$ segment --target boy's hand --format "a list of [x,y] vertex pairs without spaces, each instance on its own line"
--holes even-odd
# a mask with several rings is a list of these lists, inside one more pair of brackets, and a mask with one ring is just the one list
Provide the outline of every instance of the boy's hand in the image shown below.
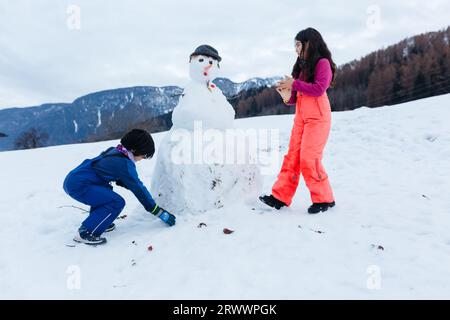
[[164,209],[160,207],[159,207],[156,212],[155,215],[170,226],[171,226],[175,225],[176,221],[176,217],[175,216]]

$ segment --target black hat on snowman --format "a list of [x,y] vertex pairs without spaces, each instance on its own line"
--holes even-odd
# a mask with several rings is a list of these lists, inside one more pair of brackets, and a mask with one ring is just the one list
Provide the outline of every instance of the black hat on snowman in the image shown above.
[[207,45],[202,45],[198,47],[194,51],[190,56],[191,59],[193,56],[203,55],[204,56],[210,57],[219,61],[219,63],[222,59],[219,55],[217,50],[211,46]]

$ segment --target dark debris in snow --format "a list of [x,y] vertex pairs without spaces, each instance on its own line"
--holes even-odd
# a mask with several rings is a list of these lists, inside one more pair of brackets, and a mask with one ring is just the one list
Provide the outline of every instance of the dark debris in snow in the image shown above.
[[[320,234],[324,234],[325,232],[320,230],[316,230],[309,228],[308,229],[308,230],[312,231],[312,232]],[[304,228],[300,225],[298,225],[298,228],[302,229]]]

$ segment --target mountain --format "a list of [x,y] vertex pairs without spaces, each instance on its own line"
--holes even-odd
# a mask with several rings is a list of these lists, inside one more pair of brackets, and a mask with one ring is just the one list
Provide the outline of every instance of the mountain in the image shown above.
[[[166,87],[134,87],[96,92],[77,99],[72,103],[45,104],[37,107],[4,109],[0,111],[0,139],[0,151],[30,147],[22,145],[16,146],[15,141],[24,141],[23,136],[30,136],[30,130],[34,129],[42,138],[37,146],[41,146],[107,140],[117,138],[132,127],[141,127],[156,132],[167,130],[171,125],[171,113],[184,89],[174,86]],[[395,104],[450,92],[450,27],[437,32],[431,32],[407,38],[394,45],[376,51],[338,67],[335,87],[327,90],[333,111],[353,110],[362,106],[375,107]],[[218,78],[214,80],[236,110],[236,117],[241,118],[265,115],[293,113],[296,108],[286,107],[272,85],[282,77],[253,78],[239,84],[225,78]]]
[[[247,204],[238,203],[198,215],[188,214],[178,216],[176,226],[170,228],[146,211],[130,191],[114,185],[114,190],[125,199],[126,205],[114,231],[105,235],[109,242],[105,246],[93,248],[71,241],[79,225],[87,215],[77,208],[88,209],[65,194],[61,186],[67,173],[83,160],[97,155],[108,147],[118,144],[117,140],[0,153],[1,180],[0,185],[0,299],[198,299],[203,300],[252,299],[450,299],[450,242],[449,223],[450,157],[449,94],[382,108],[364,108],[343,112],[334,112],[330,137],[325,150],[324,161],[336,199],[336,206],[324,214],[310,215],[306,213],[311,198],[302,179],[292,205],[279,211],[267,210],[256,202]],[[265,193],[270,191],[288,147],[293,115],[243,118],[235,122],[238,129],[279,129],[279,145],[256,144],[259,148],[257,164],[266,169],[262,184]],[[155,172],[156,158],[136,163],[140,177],[152,194],[157,194],[150,183]],[[157,151],[165,133],[155,133],[154,137]],[[280,151],[280,157],[267,157],[269,150]],[[233,234],[223,234],[223,228],[234,230]],[[196,176],[189,183],[197,184]]]
[[261,78],[255,77],[241,83],[235,83],[230,80],[226,78],[215,78],[214,82],[224,93],[228,99],[232,98],[238,94],[246,91],[255,90],[268,87],[272,87],[277,81],[282,79],[282,77]]
[[[0,151],[18,149],[15,143],[18,137],[34,128],[48,137],[45,142],[46,146],[99,140],[112,134],[121,133],[135,124],[152,120],[170,113],[177,104],[184,89],[176,86],[155,87],[147,86],[134,87],[109,90],[93,93],[81,97],[70,103],[62,103],[44,104],[39,106],[22,108],[13,108],[0,110],[0,131],[8,136],[0,138]],[[266,79],[260,78],[253,78],[241,83],[237,83],[225,78],[218,78],[214,81],[227,98],[232,98],[243,91],[270,86],[274,84],[279,78],[275,77]]]

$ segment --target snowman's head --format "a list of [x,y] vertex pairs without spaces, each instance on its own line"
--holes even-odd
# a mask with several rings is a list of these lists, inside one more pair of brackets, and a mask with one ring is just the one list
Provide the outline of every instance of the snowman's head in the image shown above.
[[192,80],[203,83],[213,80],[217,77],[220,66],[219,63],[221,60],[217,50],[212,47],[208,45],[204,45],[197,47],[190,57],[190,76]]

